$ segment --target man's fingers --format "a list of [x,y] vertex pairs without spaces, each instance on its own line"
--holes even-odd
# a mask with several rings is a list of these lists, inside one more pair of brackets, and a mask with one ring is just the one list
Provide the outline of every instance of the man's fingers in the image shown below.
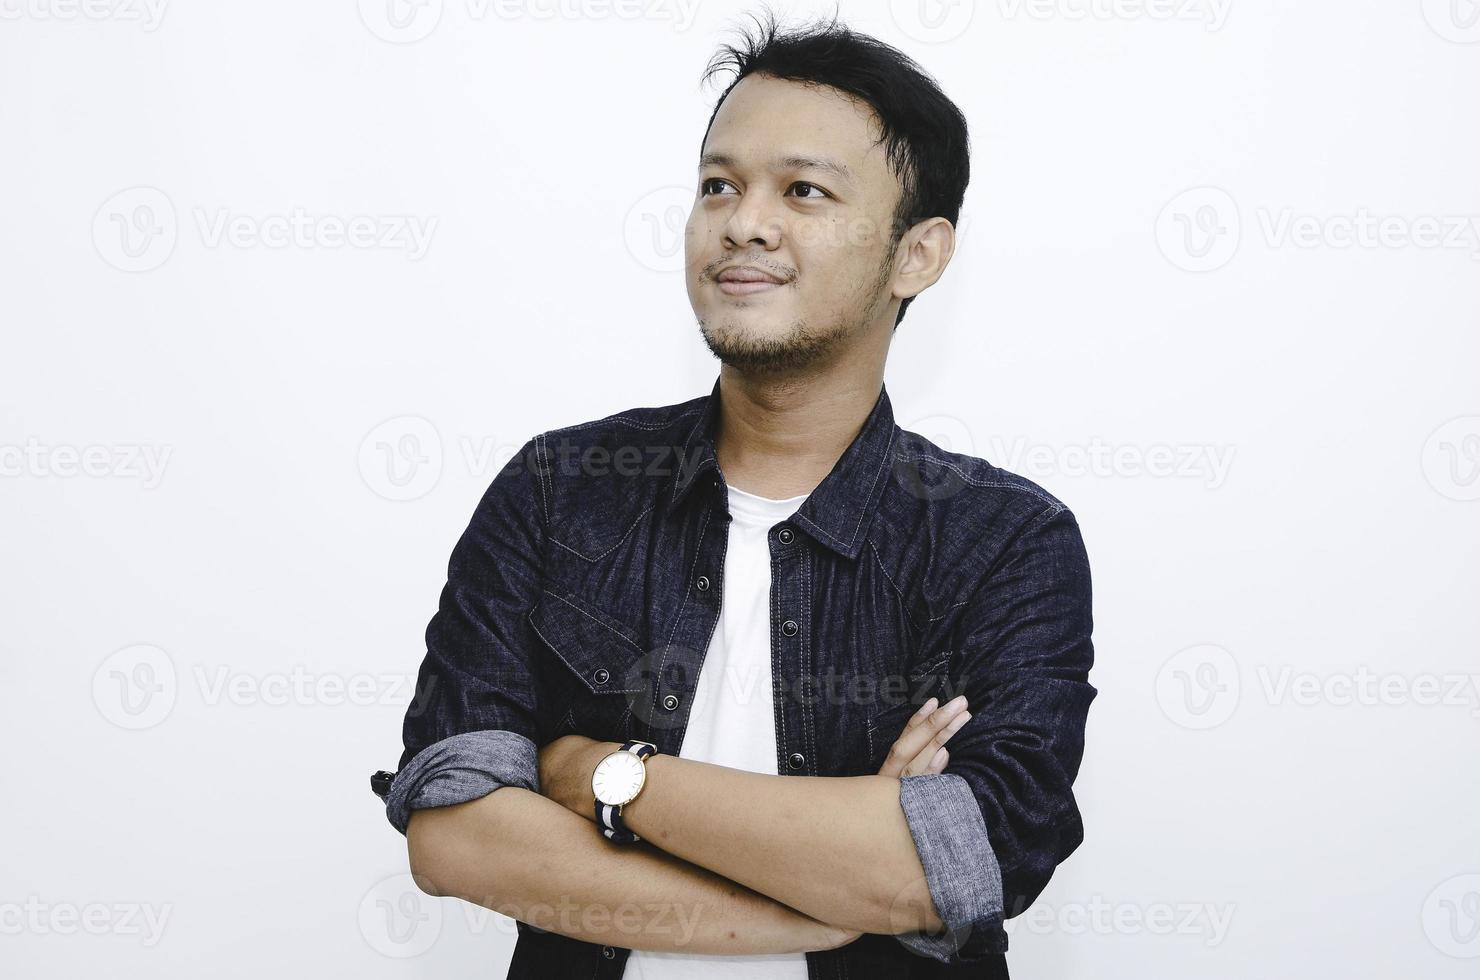
[[971,716],[965,709],[966,699],[962,694],[936,709],[932,707],[938,699],[933,697],[925,702],[911,718],[892,746],[880,770],[880,774],[898,776],[904,774],[906,767],[920,768],[934,762],[940,748]]

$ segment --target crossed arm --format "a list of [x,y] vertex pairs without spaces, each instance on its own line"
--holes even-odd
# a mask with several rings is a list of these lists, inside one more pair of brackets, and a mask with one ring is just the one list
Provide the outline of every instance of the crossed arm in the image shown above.
[[614,845],[597,831],[589,777],[598,760],[620,745],[572,735],[552,741],[539,753],[540,793],[513,786],[464,804],[415,811],[407,830],[413,875],[432,894],[454,895],[573,938],[637,949],[674,950],[725,955],[806,951],[840,946],[863,934],[942,929],[900,801],[900,776],[943,770],[946,742],[970,717],[961,699],[934,710],[933,698],[910,721],[877,775],[835,778],[764,775],[662,754],[648,759],[649,777],[639,798],[623,810],[625,822],[645,840],[631,845]]

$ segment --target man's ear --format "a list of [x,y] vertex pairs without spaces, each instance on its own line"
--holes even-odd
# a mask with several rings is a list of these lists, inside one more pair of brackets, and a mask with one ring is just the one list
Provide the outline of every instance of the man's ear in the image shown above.
[[902,236],[899,246],[903,258],[895,277],[892,296],[903,299],[916,296],[932,285],[941,277],[955,250],[955,230],[951,222],[942,217],[933,217],[917,223]]

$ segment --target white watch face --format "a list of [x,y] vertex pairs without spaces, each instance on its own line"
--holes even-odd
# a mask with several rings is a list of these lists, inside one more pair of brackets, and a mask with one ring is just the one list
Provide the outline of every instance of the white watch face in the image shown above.
[[629,751],[618,751],[610,754],[599,762],[593,773],[593,795],[601,802],[613,806],[625,804],[634,798],[643,785],[646,771],[644,761]]

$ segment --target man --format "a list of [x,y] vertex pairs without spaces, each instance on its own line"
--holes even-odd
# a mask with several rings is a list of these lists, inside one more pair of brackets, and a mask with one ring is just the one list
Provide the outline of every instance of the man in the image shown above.
[[710,394],[674,406],[635,409],[534,437],[492,482],[455,549],[405,726],[399,773],[377,773],[391,823],[407,835],[412,875],[429,894],[461,897],[520,920],[509,977],[1006,977],[1004,919],[1025,909],[1083,837],[1073,790],[1093,688],[1089,568],[1077,523],[1062,503],[1031,482],[974,457],[948,452],[896,426],[882,377],[889,344],[908,304],[945,272],[968,176],[966,121],[931,79],[898,51],[831,22],[787,33],[769,22],[709,66],[735,71],[701,143],[697,193],[686,235],[687,286],[703,339],[722,364]]

